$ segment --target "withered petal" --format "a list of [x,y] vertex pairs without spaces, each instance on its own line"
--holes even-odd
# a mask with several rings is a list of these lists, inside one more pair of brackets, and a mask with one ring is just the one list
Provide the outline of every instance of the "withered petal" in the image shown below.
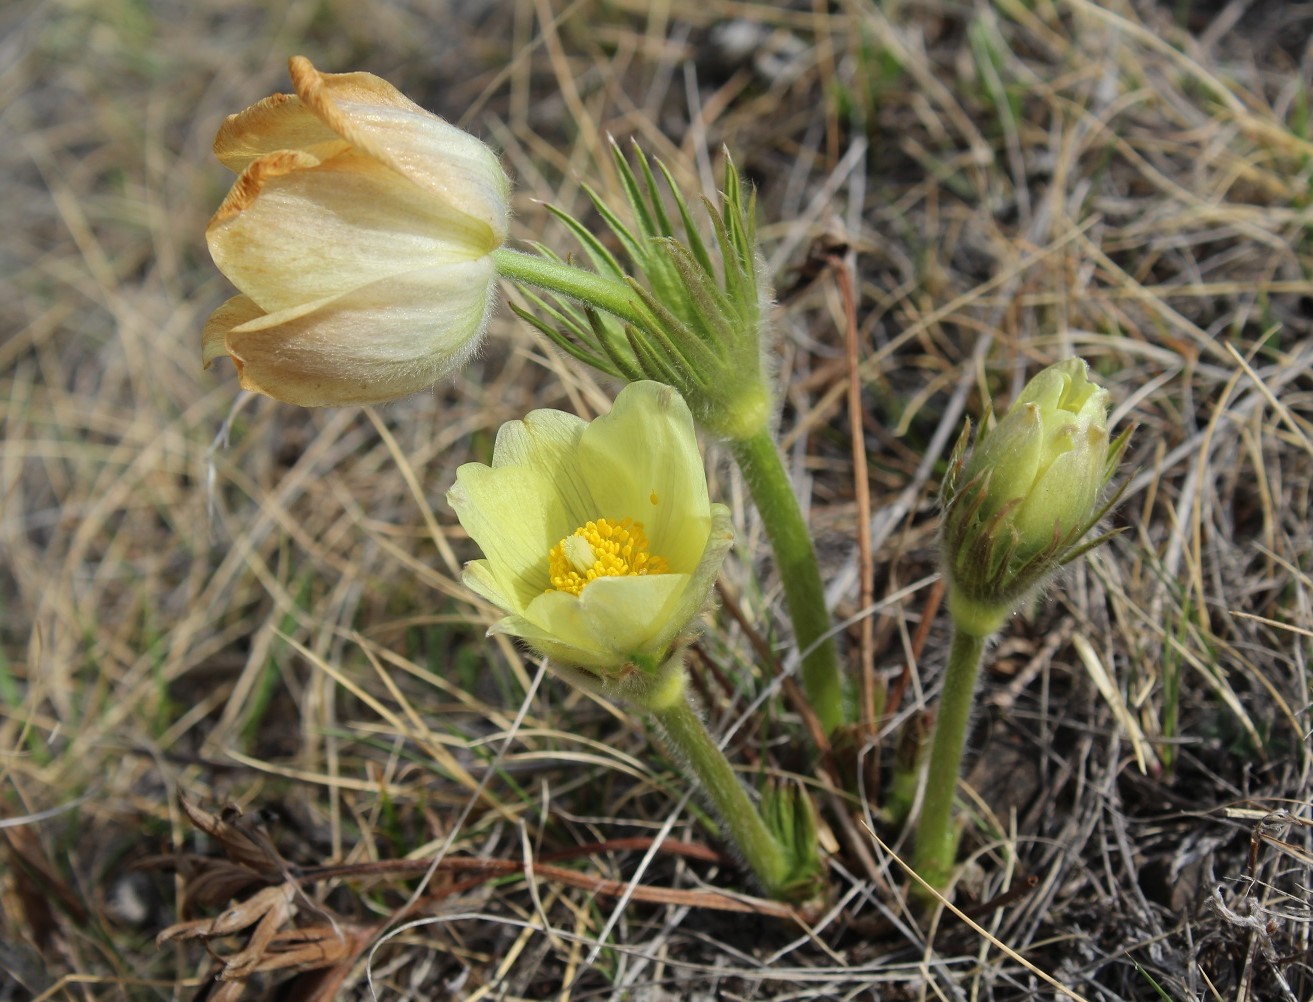
[[223,165],[238,173],[260,157],[282,150],[300,150],[321,160],[330,158],[348,147],[348,143],[330,128],[294,94],[279,93],[267,97],[242,111],[227,117],[216,135],[213,146],[215,155]]
[[229,331],[267,315],[246,295],[239,295],[229,299],[210,315],[206,323],[202,337],[202,357],[203,367],[208,369],[215,359],[230,355],[226,340]]
[[254,202],[268,182],[278,177],[318,166],[322,161],[311,153],[295,150],[278,150],[252,161],[244,168],[207,226],[207,233],[225,221],[239,214]]
[[415,104],[387,82],[369,73],[324,74],[303,56],[292,56],[288,69],[299,98],[326,126],[354,146],[485,227],[489,249],[504,242],[508,233],[509,183],[496,155],[480,140]]

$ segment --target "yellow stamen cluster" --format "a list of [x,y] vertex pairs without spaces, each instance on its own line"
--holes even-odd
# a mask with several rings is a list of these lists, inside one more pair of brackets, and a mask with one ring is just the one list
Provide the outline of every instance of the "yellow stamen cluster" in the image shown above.
[[551,549],[549,556],[549,590],[563,591],[578,596],[586,585],[599,577],[670,573],[665,557],[650,555],[642,523],[628,518],[615,522],[600,518],[586,523]]

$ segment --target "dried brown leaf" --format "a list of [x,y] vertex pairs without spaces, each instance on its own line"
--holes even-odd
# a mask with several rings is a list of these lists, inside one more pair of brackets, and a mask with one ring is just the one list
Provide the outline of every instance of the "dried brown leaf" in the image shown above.
[[[260,972],[269,972],[296,968],[305,969],[318,969],[353,963],[360,949],[372,936],[373,928],[339,924],[319,925],[281,931],[266,944],[262,955],[254,959],[251,947],[228,958],[229,968],[234,969],[247,965],[242,976]],[[224,978],[233,977],[231,973],[225,971]]]
[[259,923],[251,941],[259,939],[267,943],[279,927],[295,913],[294,900],[299,892],[295,886],[289,883],[265,888],[246,900],[235,904],[217,917],[176,923],[159,933],[156,940],[158,946],[169,942],[202,939],[207,940],[234,934]]
[[185,796],[180,794],[179,801],[181,808],[194,825],[214,838],[233,862],[247,867],[272,881],[285,878],[285,867],[280,855],[269,838],[252,819],[245,818],[235,805],[226,806],[220,815],[214,815],[191,803]]

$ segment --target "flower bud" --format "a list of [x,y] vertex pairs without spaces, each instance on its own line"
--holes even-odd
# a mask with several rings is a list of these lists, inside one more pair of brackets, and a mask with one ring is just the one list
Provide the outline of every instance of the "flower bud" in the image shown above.
[[491,631],[517,637],[558,664],[604,680],[621,679],[633,666],[655,673],[684,638],[705,604],[733,537],[728,508],[711,503],[689,408],[671,387],[642,380],[624,387],[609,414],[590,422],[557,410],[538,410],[499,429],[491,467],[476,463],[461,465],[448,499],[462,524],[486,556],[466,565],[465,585],[508,613]]
[[1100,497],[1126,445],[1128,432],[1110,444],[1107,426],[1108,392],[1090,380],[1085,361],[1074,357],[1046,368],[1029,382],[1002,419],[981,431],[968,459],[964,459],[967,431],[958,443],[943,490],[943,559],[957,625],[980,636],[992,632],[1023,598],[1052,571],[1084,552],[1079,541],[1105,513]]
[[816,808],[801,784],[773,782],[762,791],[762,813],[766,826],[783,850],[787,861],[787,875],[780,887],[773,889],[776,896],[789,900],[802,901],[814,899],[824,889],[824,868],[820,859]]
[[234,360],[244,388],[304,406],[375,403],[421,390],[459,366],[478,344],[491,310],[496,274],[490,254],[507,239],[509,183],[496,155],[480,141],[411,102],[387,82],[368,73],[322,74],[299,55],[289,62],[296,95],[276,94],[225,120],[214,142],[217,158],[240,175],[206,229],[213,261],[241,292],[211,315],[202,338],[204,365],[226,354]]

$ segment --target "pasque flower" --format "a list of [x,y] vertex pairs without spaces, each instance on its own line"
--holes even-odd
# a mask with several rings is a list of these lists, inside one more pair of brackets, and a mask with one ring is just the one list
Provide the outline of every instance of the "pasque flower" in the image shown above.
[[727,508],[710,501],[689,407],[670,386],[641,380],[621,390],[610,413],[589,423],[569,413],[544,409],[502,426],[496,439],[491,466],[475,463],[461,465],[448,499],[466,530],[486,556],[467,565],[463,580],[473,590],[508,613],[492,630],[519,638],[562,666],[613,679],[634,667],[653,672],[666,660],[702,609],[733,537]]
[[770,280],[757,240],[755,196],[726,155],[723,191],[717,201],[705,200],[711,240],[703,236],[678,182],[659,160],[649,160],[636,145],[630,160],[613,142],[613,159],[628,211],[620,210],[589,189],[594,209],[611,234],[605,241],[563,209],[548,208],[579,241],[583,260],[567,262],[544,246],[531,255],[502,249],[495,253],[501,275],[518,283],[532,310],[511,307],[568,354],[619,379],[652,379],[673,386],[684,396],[699,426],[727,442],[757,506],[769,538],[801,656],[801,678],[805,693],[824,730],[832,733],[845,718],[842,673],[812,538],[769,423],[772,412]]
[[295,95],[276,94],[226,119],[213,144],[219,160],[240,175],[207,227],[207,242],[216,264],[241,292],[211,315],[203,336],[203,363],[225,355],[234,359],[243,387],[305,406],[376,403],[423,389],[459,365],[478,343],[492,305],[496,271],[490,255],[507,236],[509,183],[496,155],[480,141],[419,107],[382,79],[367,73],[324,74],[299,55],[289,62]]
[[590,422],[564,412],[543,409],[501,426],[490,465],[462,464],[447,499],[485,557],[466,565],[464,583],[507,613],[491,631],[513,636],[550,658],[564,678],[593,692],[619,698],[653,718],[674,753],[697,779],[723,824],[722,834],[734,845],[768,893],[791,899],[811,895],[819,868],[810,806],[783,792],[770,800],[770,819],[764,819],[704,724],[686,688],[684,649],[733,539],[728,508],[710,502],[691,411],[674,387],[641,379],[622,388],[609,413]]
[[1101,499],[1128,443],[1130,428],[1110,442],[1107,425],[1109,393],[1090,380],[1087,364],[1073,357],[1043,369],[1023,389],[1006,414],[995,423],[987,416],[968,459],[969,422],[955,448],[943,486],[942,562],[953,629],[917,827],[913,866],[932,888],[945,888],[951,875],[958,842],[953,807],[977,674],[989,641],[1019,604],[1053,573],[1108,538],[1084,539],[1115,502]]
[[983,427],[968,458],[964,458],[967,431],[960,440],[943,487],[944,518],[943,529],[944,566],[959,626],[981,614],[981,632],[988,634],[989,619],[1001,622],[1021,598],[1048,575],[1086,550],[1079,542],[1107,510],[1099,500],[1124,450],[1129,432],[1110,442],[1107,424],[1108,392],[1089,379],[1087,364],[1073,357],[1048,367],[1029,381],[1003,418]]

